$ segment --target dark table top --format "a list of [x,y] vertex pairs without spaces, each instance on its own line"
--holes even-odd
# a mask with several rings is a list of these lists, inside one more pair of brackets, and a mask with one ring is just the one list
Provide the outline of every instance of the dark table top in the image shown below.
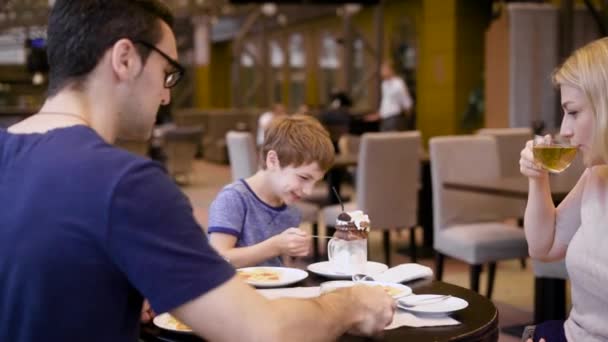
[[[523,199],[527,199],[528,193],[528,178],[523,177],[515,177],[495,179],[480,179],[463,181],[459,180],[455,181],[445,181],[443,185],[445,189],[466,191],[492,195]],[[564,199],[573,186],[572,181],[565,178],[555,177],[551,177],[550,181],[553,200],[559,202]]]
[[[432,293],[437,294],[448,294],[465,299],[469,303],[468,307],[453,314],[452,317],[461,322],[462,324],[454,326],[417,328],[409,327],[402,327],[387,331],[381,336],[372,340],[389,341],[414,341],[418,342],[431,341],[498,341],[498,311],[491,301],[471,290],[443,282],[426,279],[405,283],[412,288],[416,294]],[[151,325],[147,325],[142,328],[141,338],[146,342],[169,341],[183,342],[200,341],[202,340],[190,335],[178,334],[164,331]],[[316,286],[327,279],[311,274],[307,279],[294,286]],[[338,341],[369,341],[373,339],[348,335],[344,335]]]

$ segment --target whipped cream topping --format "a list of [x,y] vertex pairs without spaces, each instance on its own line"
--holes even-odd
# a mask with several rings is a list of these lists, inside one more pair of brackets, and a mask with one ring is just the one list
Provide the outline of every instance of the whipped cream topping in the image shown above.
[[370,227],[370,221],[368,215],[364,214],[360,209],[355,211],[349,212],[346,213],[351,217],[351,221],[345,221],[338,219],[336,221],[336,226],[342,226],[346,225],[350,223],[354,223],[357,229],[358,230],[362,230],[369,231]]

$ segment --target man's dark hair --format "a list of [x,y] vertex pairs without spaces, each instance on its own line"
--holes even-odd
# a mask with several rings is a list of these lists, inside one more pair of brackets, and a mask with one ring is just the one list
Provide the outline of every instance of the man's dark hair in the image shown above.
[[[47,52],[50,70],[49,79],[48,96],[53,96],[66,87],[81,87],[87,76],[96,66],[107,50],[120,39],[126,38],[135,41],[140,40],[155,44],[159,42],[162,34],[160,20],[164,21],[168,26],[173,27],[173,17],[168,7],[159,0],[56,0],[49,17]],[[139,53],[144,63],[150,51],[142,46],[137,45]]]

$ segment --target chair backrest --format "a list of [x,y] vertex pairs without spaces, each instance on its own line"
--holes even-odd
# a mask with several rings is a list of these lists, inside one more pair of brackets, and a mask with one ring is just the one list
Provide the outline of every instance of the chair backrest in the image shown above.
[[142,141],[122,140],[120,139],[115,142],[115,146],[126,150],[130,152],[141,156],[148,157],[148,153],[149,143],[148,141]]
[[252,134],[248,132],[229,131],[226,135],[226,138],[233,181],[236,180],[249,177],[257,172],[258,168],[257,154],[254,139]]
[[533,131],[529,128],[484,128],[477,131],[478,134],[491,136],[496,139],[498,155],[499,159],[501,176],[506,177],[512,177],[521,175],[519,168],[520,151],[524,148],[527,141],[533,139]]
[[562,279],[567,279],[569,278],[565,264],[565,260],[554,262],[543,262],[538,260],[532,259],[532,265],[535,277],[549,278]]
[[440,230],[455,224],[496,221],[512,217],[521,217],[525,208],[525,201],[494,195],[486,195],[460,190],[445,190],[442,184],[446,181],[455,181],[464,183],[481,179],[495,179],[500,178],[499,163],[496,151],[496,141],[491,137],[480,135],[464,135],[460,136],[448,136],[432,138],[429,143],[432,185],[433,193],[433,213],[434,229],[437,237]]
[[358,160],[356,186],[357,207],[369,215],[374,229],[408,228],[417,223],[418,198],[418,192],[420,180],[420,159],[421,137],[418,131],[403,132],[367,133],[362,136]]
[[182,174],[188,174],[192,169],[192,164],[201,140],[202,132],[202,127],[175,127],[165,131],[163,138],[163,150],[165,151],[167,158],[167,167],[169,174],[173,175]]
[[343,154],[354,155],[358,155],[360,148],[361,136],[348,134],[343,134],[338,141],[339,151]]

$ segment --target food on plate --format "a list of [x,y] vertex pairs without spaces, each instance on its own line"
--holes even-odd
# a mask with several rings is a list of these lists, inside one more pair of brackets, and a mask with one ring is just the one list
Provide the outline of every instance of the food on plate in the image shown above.
[[401,295],[403,293],[403,289],[398,288],[396,287],[384,285],[382,287],[388,295],[393,296],[393,297]]
[[192,329],[187,325],[183,323],[176,318],[171,315],[169,315],[167,320],[167,324],[172,328],[175,330],[182,331],[192,331]]
[[257,268],[259,269],[247,270],[237,270],[238,275],[242,277],[245,281],[262,282],[275,282],[280,280],[280,272],[275,270],[263,268]]

